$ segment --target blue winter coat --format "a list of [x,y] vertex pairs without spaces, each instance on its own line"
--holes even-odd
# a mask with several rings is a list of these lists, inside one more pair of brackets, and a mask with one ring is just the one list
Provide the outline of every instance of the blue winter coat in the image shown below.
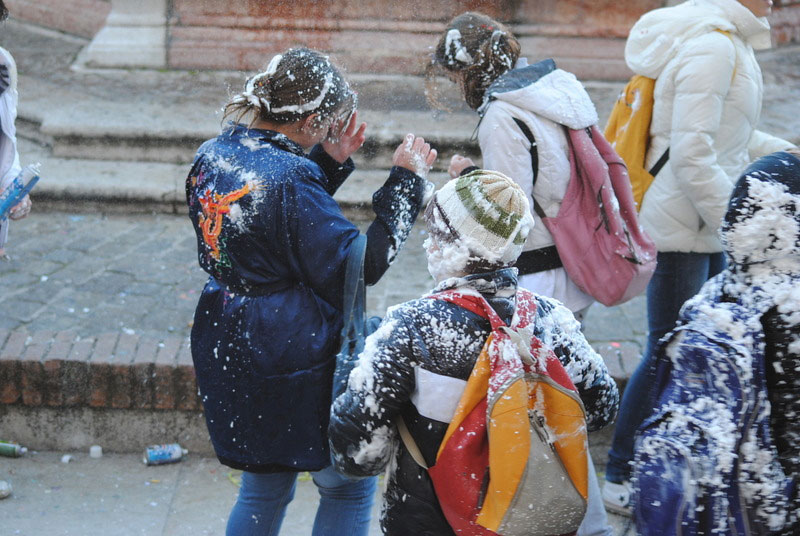
[[[332,195],[354,168],[351,160],[341,166],[317,145],[307,157],[300,146],[279,133],[234,125],[200,147],[186,182],[188,209],[197,234],[200,266],[211,275],[200,298],[191,335],[192,354],[210,436],[219,460],[225,465],[254,472],[321,469],[329,464],[327,437],[332,372],[342,323],[341,310],[344,270],[350,244],[360,231],[343,216]],[[393,168],[385,185],[372,198],[377,217],[367,232],[366,283],[374,283],[384,272],[406,238],[420,209],[425,180],[404,168]]]

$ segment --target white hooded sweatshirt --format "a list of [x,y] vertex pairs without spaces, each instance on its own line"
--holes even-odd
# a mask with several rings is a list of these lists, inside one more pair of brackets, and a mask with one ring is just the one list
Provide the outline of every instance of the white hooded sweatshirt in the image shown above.
[[[17,113],[17,103],[18,99],[17,86],[17,72],[16,65],[10,53],[0,46],[0,65],[4,65],[8,69],[9,85],[0,95],[0,193],[9,186],[13,180],[21,171],[21,167],[17,149],[15,122]],[[0,250],[4,247],[8,234],[9,220],[0,222]]]
[[[596,109],[584,87],[573,74],[556,68],[551,59],[530,66],[525,58],[520,58],[514,68],[497,79],[486,92],[486,100],[479,110],[482,116],[478,131],[478,138],[482,154],[484,168],[500,171],[518,183],[529,197],[529,203],[537,203],[548,217],[557,215],[570,178],[569,151],[564,126],[573,129],[586,128],[599,122]],[[520,277],[520,285],[534,292],[557,299],[574,312],[586,308],[595,300],[583,292],[570,280],[563,267]],[[553,238],[538,216],[534,213],[534,225],[529,234],[524,249],[528,251],[554,245]],[[514,118],[522,120],[530,130],[537,144],[538,168],[534,185],[529,141],[515,122]]]
[[632,28],[625,49],[625,61],[635,73],[656,79],[650,146],[645,167],[652,167],[669,147],[669,159],[645,194],[640,213],[640,221],[660,251],[709,253],[722,251],[718,231],[735,180],[754,158],[793,146],[788,142],[755,130],[760,118],[763,88],[762,76],[753,51],[771,47],[769,24],[765,18],[759,18],[736,0],[690,0],[676,6],[654,10],[644,15]]

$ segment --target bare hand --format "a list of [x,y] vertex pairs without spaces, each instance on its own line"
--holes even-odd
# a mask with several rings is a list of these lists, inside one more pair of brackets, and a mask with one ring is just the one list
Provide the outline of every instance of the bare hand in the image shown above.
[[393,157],[393,165],[405,168],[426,179],[428,173],[438,154],[436,150],[431,148],[429,144],[421,137],[417,137],[413,134],[407,134],[403,142],[397,148]]
[[451,159],[450,166],[449,164],[448,172],[451,178],[455,178],[459,176],[463,170],[469,167],[475,166],[474,162],[470,158],[455,154]]
[[347,124],[342,130],[344,120],[336,120],[331,127],[329,132],[334,133],[342,132],[337,136],[328,135],[321,143],[324,150],[333,158],[341,164],[345,162],[348,158],[362,146],[366,139],[365,132],[367,125],[363,121],[359,126],[357,120],[357,111],[354,111]]
[[23,218],[28,215],[30,211],[32,206],[32,202],[27,194],[19,203],[12,207],[9,213],[9,218],[12,220],[18,220]]

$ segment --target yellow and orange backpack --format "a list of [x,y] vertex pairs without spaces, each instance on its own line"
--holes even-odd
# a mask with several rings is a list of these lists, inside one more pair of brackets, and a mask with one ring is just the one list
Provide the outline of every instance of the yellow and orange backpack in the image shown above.
[[492,331],[475,365],[438,451],[435,465],[429,468],[401,418],[397,424],[402,441],[417,463],[428,470],[444,515],[455,532],[462,536],[541,536],[574,534],[584,518],[588,493],[588,450],[585,411],[577,391],[557,356],[532,333],[537,306],[533,294],[518,288],[515,321],[508,327],[483,297],[451,291],[434,294],[430,298],[448,301],[489,319]]

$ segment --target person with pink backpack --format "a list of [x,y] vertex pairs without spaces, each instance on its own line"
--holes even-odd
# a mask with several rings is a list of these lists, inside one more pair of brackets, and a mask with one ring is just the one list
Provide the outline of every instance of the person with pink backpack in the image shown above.
[[[537,294],[560,300],[580,322],[595,298],[609,306],[643,292],[655,265],[655,249],[638,225],[624,165],[596,127],[598,114],[587,92],[573,74],[557,68],[552,59],[529,65],[516,38],[505,26],[480,13],[468,12],[453,18],[435,47],[429,73],[429,95],[435,96],[435,77],[441,73],[457,83],[467,104],[481,115],[477,133],[485,169],[498,170],[514,180],[526,194],[535,222],[516,265],[520,273],[519,285]],[[578,535],[611,535],[597,482],[591,481],[587,516]],[[452,178],[471,170],[475,164],[469,159],[455,154],[448,169]],[[582,195],[590,190],[598,195]]]

